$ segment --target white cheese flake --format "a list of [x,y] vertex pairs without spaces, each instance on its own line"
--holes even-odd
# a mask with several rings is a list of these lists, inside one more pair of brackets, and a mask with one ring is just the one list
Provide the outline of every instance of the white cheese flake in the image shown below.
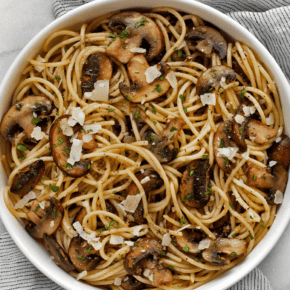
[[43,201],[39,203],[40,208],[43,209],[45,208],[45,201]]
[[[43,72],[41,71],[45,68],[42,66],[34,65],[35,70],[39,72]],[[44,63],[47,61],[39,55],[38,55],[36,59],[36,61]]]
[[255,113],[256,109],[254,106],[243,106],[244,115],[247,116],[249,116]]
[[109,84],[110,84],[109,80],[98,80],[94,85],[94,90],[91,92],[85,92],[84,94],[84,98],[89,99],[93,101],[100,101],[108,103],[109,99]]
[[125,198],[127,199],[121,202],[121,203],[124,207],[126,211],[133,213],[134,213],[137,208],[139,203],[141,199],[141,194],[136,194],[138,195],[129,195]]
[[143,184],[148,183],[146,182],[150,181],[150,178],[151,177],[147,176],[141,180],[140,183]]
[[70,156],[67,161],[68,161],[69,164],[73,165],[80,160],[82,153],[82,146],[84,142],[82,140],[74,139],[73,142],[70,152]]
[[51,221],[50,223],[50,227],[54,227],[54,221]]
[[249,152],[247,151],[242,154],[240,155],[247,160],[249,159]]
[[150,281],[153,281],[153,273],[148,277]]
[[133,235],[135,236],[139,236],[139,232],[141,231],[142,227],[142,225],[138,226],[136,226],[133,231]]
[[216,105],[216,97],[215,93],[207,93],[200,96],[201,103],[202,101],[203,106],[208,105]]
[[246,213],[246,220],[249,222],[260,222],[261,218],[258,214],[253,211],[248,210]]
[[278,162],[276,161],[270,161],[269,164],[270,167],[272,167]]
[[121,244],[123,244],[124,240],[125,239],[121,236],[115,235],[111,235],[110,242],[110,244],[116,245]]
[[87,271],[85,271],[87,270],[83,271],[78,274],[76,279],[79,280],[83,278],[87,275]]
[[274,203],[277,204],[282,204],[283,200],[283,193],[279,190],[277,190],[275,194],[275,196]]
[[171,242],[171,238],[169,234],[170,233],[167,233],[163,235],[162,242],[162,246],[169,246]]
[[155,66],[152,66],[146,69],[145,74],[146,78],[146,82],[148,83],[152,83],[155,79],[161,76],[163,74],[157,69],[157,65],[153,65]]
[[225,148],[218,148],[217,158],[218,157],[226,157],[230,160],[233,159],[233,158],[239,149],[238,147],[229,147]]
[[73,226],[76,231],[77,231],[81,238],[83,238],[85,240],[94,247],[95,250],[99,250],[100,249],[102,245],[100,241],[100,237],[95,237],[95,235],[94,233],[90,234],[88,234],[84,231],[82,226],[78,220],[77,222],[73,223]]
[[72,116],[69,118],[68,123],[72,127],[76,125],[76,123],[78,123],[83,126],[84,125],[85,115],[81,108],[80,107],[76,107],[72,109]]
[[172,88],[176,88],[177,86],[177,79],[175,74],[174,71],[171,71],[171,72],[167,74],[166,78],[170,84]]
[[130,241],[125,241],[124,243],[130,246],[134,246],[134,242]]
[[226,78],[224,77],[222,77],[220,81],[220,83],[219,83],[222,88],[226,86],[227,85],[226,82]]
[[96,123],[88,125],[85,125],[83,126],[85,131],[90,134],[94,134],[98,133],[99,130],[103,128],[102,127],[100,124]]
[[234,118],[237,123],[242,124],[244,122],[245,118],[244,117],[240,115],[236,115]]
[[249,136],[250,140],[253,142],[255,142],[256,136]]
[[274,124],[274,114],[271,112],[268,117],[267,119],[266,117],[266,125],[270,125]]
[[59,121],[60,127],[62,131],[65,136],[72,136],[74,134],[73,131],[72,127],[68,124],[68,120],[65,118],[63,119],[61,119],[60,123]]
[[134,47],[130,49],[131,52],[136,53],[146,53],[146,49],[138,47]]
[[33,130],[31,134],[31,137],[37,140],[38,141],[42,139],[43,139],[43,134],[41,130],[41,127],[37,126],[33,129]]
[[116,277],[114,281],[114,285],[119,286],[121,285],[122,279],[118,277]]
[[147,278],[150,276],[151,271],[149,269],[145,269],[143,273],[144,277],[148,277]]
[[180,232],[189,227],[190,227],[190,224],[188,224],[183,227],[177,230],[177,232]]
[[211,241],[208,239],[204,239],[200,241],[198,246],[198,250],[203,250],[209,248]]
[[31,191],[29,193],[25,195],[22,199],[17,202],[14,207],[16,209],[20,208],[20,209],[24,207],[29,201],[35,199],[36,197],[36,196],[35,192]]
[[83,137],[84,144],[85,143],[87,143],[93,140],[93,138],[91,134],[85,134]]
[[283,139],[280,137],[279,137],[275,139],[275,142],[278,143]]

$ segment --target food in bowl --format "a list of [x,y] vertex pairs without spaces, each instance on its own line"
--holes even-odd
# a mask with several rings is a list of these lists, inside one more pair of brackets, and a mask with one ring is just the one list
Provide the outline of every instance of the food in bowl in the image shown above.
[[250,48],[239,42],[229,43],[218,29],[199,17],[163,7],[146,12],[129,11],[109,13],[81,26],[79,32],[67,30],[58,31],[49,36],[35,59],[30,60],[16,89],[12,101],[12,106],[3,117],[0,127],[1,134],[6,140],[2,161],[9,178],[9,185],[4,192],[5,203],[12,214],[25,220],[27,232],[45,246],[55,262],[65,271],[89,284],[117,289],[132,289],[176,287],[193,289],[206,283],[241,262],[265,235],[272,224],[286,187],[289,162],[289,138],[283,134],[283,117],[276,84]]

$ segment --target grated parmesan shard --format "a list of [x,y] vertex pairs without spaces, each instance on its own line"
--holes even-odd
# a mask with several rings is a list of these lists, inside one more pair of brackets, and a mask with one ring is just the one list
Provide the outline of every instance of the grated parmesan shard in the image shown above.
[[242,124],[244,122],[245,118],[244,117],[240,115],[236,115],[234,118],[237,123]]
[[122,279],[118,277],[116,277],[114,281],[114,285],[119,286],[121,285]]
[[169,246],[171,242],[171,238],[169,234],[168,233],[164,234],[164,235],[162,239],[162,246]]
[[124,240],[125,239],[121,236],[115,235],[111,235],[110,242],[110,244],[116,245],[123,244]]
[[157,65],[155,65],[150,67],[145,71],[146,81],[147,83],[151,83],[157,78],[161,76],[163,74],[157,69]]
[[138,206],[140,201],[141,201],[141,194],[136,194],[138,195],[129,195],[125,198],[127,199],[121,202],[121,203],[124,207],[126,211],[133,213],[135,212]]
[[[44,66],[40,66],[34,65],[35,70],[39,72],[42,72],[44,70]],[[47,61],[39,55],[38,55],[36,59],[36,61],[44,63]]]
[[209,248],[211,241],[212,240],[206,239],[202,240],[201,240],[198,245],[198,250],[203,250]]
[[94,90],[91,92],[85,92],[84,94],[84,98],[89,99],[93,101],[99,101],[108,103],[109,99],[109,84],[110,84],[109,80],[98,80],[94,85]]
[[134,47],[130,49],[131,52],[138,53],[146,53],[146,49],[138,47]]
[[70,156],[67,161],[68,161],[69,164],[73,165],[80,160],[82,153],[82,146],[84,142],[82,140],[74,139],[73,142],[70,152]]
[[238,147],[229,147],[225,148],[218,148],[217,158],[218,157],[226,157],[230,160],[233,159],[235,155],[239,149]]
[[61,130],[62,130],[64,135],[67,136],[73,136],[74,132],[73,134],[73,131],[72,127],[68,124],[68,120],[66,118],[62,118],[64,119],[60,119],[62,120],[59,122]]
[[14,207],[15,209],[22,208],[31,200],[35,199],[36,197],[36,196],[35,192],[31,191],[20,200],[16,203]]
[[103,128],[102,127],[100,124],[96,123],[88,125],[85,125],[83,126],[85,131],[90,134],[94,134],[98,133],[99,130]]
[[176,88],[177,86],[177,79],[175,74],[174,71],[171,71],[171,72],[167,74],[166,78],[170,84],[172,88]]
[[279,190],[277,190],[275,194],[275,196],[274,203],[277,204],[282,204],[283,200],[283,193]]
[[68,123],[72,127],[76,125],[76,123],[78,123],[83,126],[84,125],[85,115],[81,108],[79,107],[77,107],[72,109],[72,116],[69,118]]
[[216,97],[215,93],[206,93],[200,96],[201,103],[202,101],[203,106],[208,105],[216,105]]
[[43,139],[43,134],[41,130],[41,127],[37,126],[33,129],[33,130],[31,134],[31,137],[37,140],[38,141],[42,139]]

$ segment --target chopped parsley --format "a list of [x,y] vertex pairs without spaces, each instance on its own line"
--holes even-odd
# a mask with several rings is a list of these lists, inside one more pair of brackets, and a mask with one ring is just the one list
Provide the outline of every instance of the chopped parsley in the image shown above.
[[151,111],[155,114],[156,114],[156,110],[153,104],[149,105],[151,106],[153,110]]
[[64,148],[63,150],[64,152],[69,154],[70,152],[71,151],[67,148]]
[[110,227],[114,225],[116,222],[115,220],[111,220],[109,224],[109,226],[105,225],[105,229],[110,230]]
[[147,19],[143,17],[141,20],[142,21],[137,22],[135,26],[137,28],[138,28],[142,25],[146,25],[145,24],[144,22],[148,22],[148,20]]
[[130,99],[130,96],[128,95],[125,96],[126,99]]
[[189,247],[187,246],[186,246],[182,249],[184,252],[188,252],[189,251]]
[[173,134],[174,135],[170,138],[171,142],[174,138],[175,134]]
[[241,130],[243,129],[239,130],[239,134],[242,135],[243,134],[243,130]]
[[87,169],[90,169],[91,168],[91,164],[89,163],[87,167]]
[[194,172],[193,168],[192,171],[191,169],[189,175],[192,176],[193,176]]
[[59,76],[55,76],[55,78],[59,84],[60,81],[60,77]]
[[248,91],[246,90],[242,90],[240,96],[242,98],[244,98],[244,94]]
[[265,227],[263,220],[262,222],[261,220],[261,225],[264,229]]
[[230,206],[235,212],[235,209],[231,203]]
[[62,145],[64,141],[64,139],[61,139],[59,136],[58,139],[58,145]]
[[84,258],[81,254],[81,256],[78,256],[76,257],[82,260],[84,260]]
[[229,159],[226,157],[224,157],[224,163],[227,165],[229,165]]
[[114,109],[109,109],[109,112],[114,112]]
[[87,253],[90,253],[92,249],[92,247],[88,247],[87,249]]
[[33,118],[31,122],[34,126],[35,125],[43,120],[39,118]]
[[224,138],[222,138],[220,144],[221,145],[218,147],[223,148],[225,147],[225,142]]
[[182,227],[184,223],[185,219],[183,218],[181,218],[180,221],[180,226]]
[[39,204],[35,209],[34,212],[37,212],[39,210],[40,206]]
[[124,30],[117,36],[119,37],[122,42],[123,40],[123,38],[130,36],[131,32],[130,34],[125,30]]
[[253,175],[253,179],[256,181],[257,180],[257,176],[255,175]]
[[53,191],[54,192],[56,192],[60,189],[58,188],[60,187],[56,186],[49,185],[49,189]]
[[134,117],[136,118],[134,119],[137,119],[141,117],[141,113],[140,115],[139,110],[137,110]]
[[231,255],[237,257],[237,256],[236,252],[232,252]]
[[168,264],[168,269],[172,270],[170,271],[175,271],[175,268],[173,266],[169,265]]
[[182,53],[183,55],[182,51],[179,50],[177,53],[177,55],[179,58],[182,57]]
[[153,91],[157,90],[155,91],[160,92],[162,91],[162,86],[161,88],[160,84],[156,84],[155,89]]
[[183,103],[185,101],[184,97],[181,93],[179,96],[179,97],[182,101]]
[[170,131],[172,132],[176,130],[177,130],[177,128],[173,126],[174,127],[171,127]]
[[249,230],[250,239],[253,240],[254,238]]
[[165,252],[161,252],[160,255],[165,256],[167,254]]
[[26,157],[26,154],[21,157],[19,158],[22,162]]
[[72,170],[72,165],[69,163],[68,163],[65,165],[62,166],[70,170],[71,168]]
[[208,158],[210,156],[208,155],[203,155],[202,158],[203,160]]
[[187,108],[185,107],[183,107],[183,110],[186,114],[187,112]]
[[27,149],[27,146],[24,145],[19,143],[17,146],[17,149],[20,151],[27,151],[28,147]]

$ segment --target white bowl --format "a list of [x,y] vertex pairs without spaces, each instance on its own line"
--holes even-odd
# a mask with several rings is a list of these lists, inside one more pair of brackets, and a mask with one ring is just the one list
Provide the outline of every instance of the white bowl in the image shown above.
[[[290,123],[290,114],[286,114],[286,110],[290,107],[290,97],[286,93],[290,91],[290,87],[284,75],[276,62],[264,46],[247,30],[229,17],[214,9],[201,3],[190,0],[168,0],[164,1],[148,0],[146,2],[143,0],[126,1],[122,0],[98,0],[82,6],[66,14],[49,25],[34,37],[26,46],[17,57],[8,71],[2,83],[0,90],[0,100],[1,104],[0,113],[1,118],[9,107],[11,102],[11,97],[20,77],[22,71],[32,57],[36,56],[47,36],[56,31],[65,28],[71,28],[79,26],[82,22],[88,22],[99,16],[115,10],[133,8],[151,8],[163,6],[171,7],[191,13],[199,16],[203,19],[212,23],[222,30],[230,37],[236,40],[243,42],[253,48],[258,55],[260,59],[267,67],[277,84],[284,113],[285,127],[287,133],[289,133]],[[37,242],[29,236],[20,223],[8,210],[1,194],[0,199],[0,212],[2,220],[11,236],[20,249],[31,262],[43,273],[52,280],[66,289],[73,290],[81,289],[86,290],[95,290],[99,288],[90,286],[78,281],[74,278],[59,268],[54,262],[50,260],[49,256]],[[289,185],[288,183],[283,203],[271,228],[268,233],[264,238],[246,258],[243,262],[220,277],[198,288],[200,290],[219,290],[226,289],[241,279],[262,261],[274,246],[282,234],[290,218],[290,212],[288,208],[290,204]],[[1,164],[0,171],[0,187],[3,189],[7,184],[7,180],[5,172]]]

